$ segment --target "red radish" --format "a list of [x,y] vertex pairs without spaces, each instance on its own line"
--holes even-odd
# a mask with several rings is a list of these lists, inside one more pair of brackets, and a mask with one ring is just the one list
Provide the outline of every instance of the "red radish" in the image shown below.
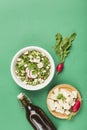
[[73,112],[77,112],[79,109],[81,104],[82,103],[78,100],[77,99],[75,103],[73,107],[72,105],[71,111]]
[[70,47],[72,46],[72,43],[76,36],[76,33],[71,34],[71,36],[67,38],[68,37],[63,38],[62,35],[63,34],[57,33],[56,36],[56,44],[54,48],[56,53],[60,58],[60,62],[62,62],[56,66],[58,67],[56,68],[58,73],[59,73],[63,70],[63,66],[66,58],[68,55],[70,51]]
[[64,65],[65,64],[61,63],[57,65],[56,69],[59,74],[63,69]]

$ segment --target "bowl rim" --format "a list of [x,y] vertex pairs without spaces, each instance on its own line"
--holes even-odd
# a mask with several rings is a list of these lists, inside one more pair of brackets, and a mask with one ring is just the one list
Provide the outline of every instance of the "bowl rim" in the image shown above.
[[[31,91],[39,90],[47,86],[52,80],[54,76],[55,72],[55,64],[53,59],[51,55],[48,51],[41,47],[37,46],[28,46],[26,47],[25,47],[19,50],[13,57],[11,63],[10,72],[11,70],[11,75],[13,79],[16,83],[18,85],[22,88],[26,89],[27,90],[33,90]],[[32,50],[37,50],[38,51],[46,53],[45,54],[48,58],[50,62],[51,66],[50,73],[51,73],[49,77],[46,79],[44,83],[39,84],[35,86],[29,85],[24,84],[20,79],[18,79],[16,74],[14,70],[15,65],[16,63],[16,59],[23,53],[27,51],[27,50],[31,51]]]

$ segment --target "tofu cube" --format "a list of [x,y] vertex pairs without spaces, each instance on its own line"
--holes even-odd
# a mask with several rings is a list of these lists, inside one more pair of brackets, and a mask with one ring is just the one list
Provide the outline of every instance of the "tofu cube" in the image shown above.
[[48,105],[51,111],[55,111],[55,105],[53,100],[52,99],[48,99],[47,102]]

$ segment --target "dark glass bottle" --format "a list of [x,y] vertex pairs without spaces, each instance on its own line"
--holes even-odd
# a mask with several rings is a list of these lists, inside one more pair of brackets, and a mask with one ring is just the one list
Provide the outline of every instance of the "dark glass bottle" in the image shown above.
[[51,121],[40,107],[33,105],[28,97],[24,94],[21,93],[17,96],[18,98],[21,102],[24,108],[25,108],[27,120],[28,120],[35,130],[57,130],[53,123]]

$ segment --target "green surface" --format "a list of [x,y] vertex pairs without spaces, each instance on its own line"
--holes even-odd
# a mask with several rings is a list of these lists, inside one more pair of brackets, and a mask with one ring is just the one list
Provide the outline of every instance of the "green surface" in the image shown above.
[[[25,92],[31,99],[34,104],[41,106],[54,123],[58,130],[87,130],[87,73],[87,18],[87,0],[31,0],[1,0],[0,3],[0,130],[34,130],[27,121],[25,116],[25,112],[20,106],[17,100],[16,96],[21,92]],[[10,67],[11,61],[15,53],[20,49],[24,47],[32,45],[36,45],[45,48],[53,56],[56,66],[58,62],[59,64],[59,60],[55,53],[52,49],[52,47],[55,43],[55,34],[59,32],[64,36],[68,36],[72,34],[70,33],[76,32],[77,36],[74,42],[69,55],[66,59],[64,71],[59,75],[55,75],[55,76],[51,83],[45,88],[41,90],[34,92],[25,90],[19,87],[13,80],[10,73]],[[52,116],[49,112],[46,106],[46,101],[47,95],[51,88],[56,85],[62,83],[67,83],[72,85],[76,87],[80,92],[82,96],[83,101],[81,109],[79,113],[70,121],[58,119]]]

